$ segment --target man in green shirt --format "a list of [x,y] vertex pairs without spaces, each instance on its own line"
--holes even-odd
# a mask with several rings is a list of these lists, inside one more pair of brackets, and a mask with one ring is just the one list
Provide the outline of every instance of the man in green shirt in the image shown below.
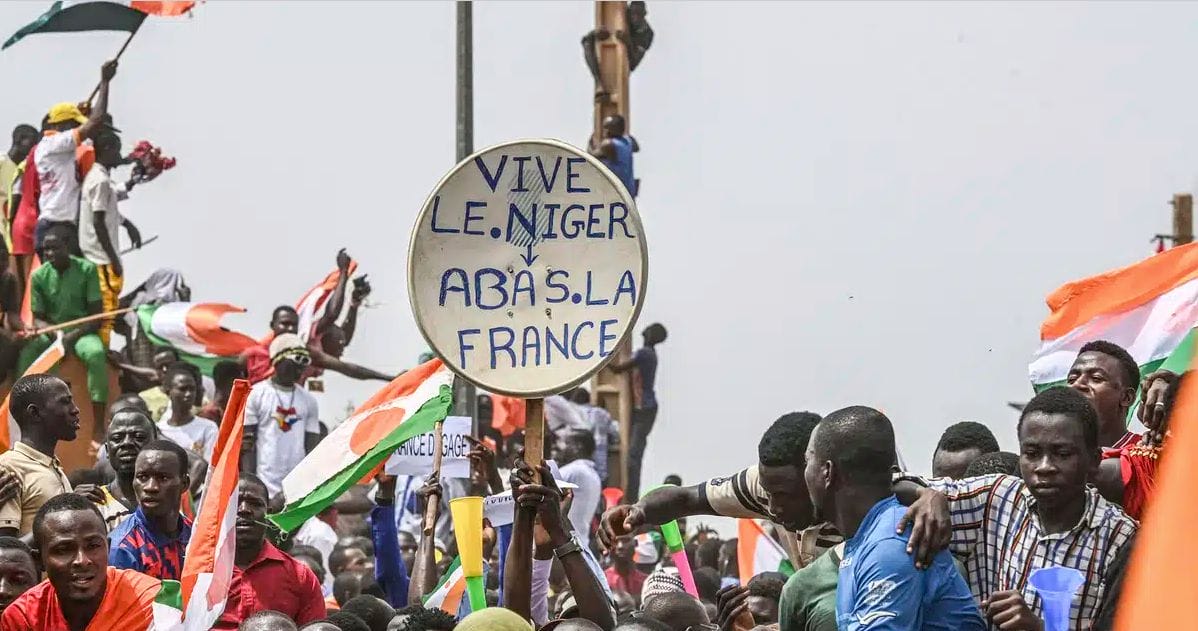
[[[70,255],[68,249],[71,239],[64,227],[50,230],[43,239],[41,253],[44,263],[30,275],[33,328],[42,328],[66,322],[101,312],[101,297],[96,266],[86,259]],[[93,443],[96,448],[103,440],[105,411],[108,392],[106,349],[98,334],[101,320],[97,319],[62,330],[63,348],[73,352],[86,366],[88,391],[93,405],[94,430]],[[54,334],[42,334],[28,340],[18,357],[17,374],[22,375],[29,367],[54,341]]]
[[837,631],[836,610],[836,598],[839,567],[845,545],[841,543],[820,556],[809,565],[798,570],[788,579],[783,589],[779,609],[780,631]]

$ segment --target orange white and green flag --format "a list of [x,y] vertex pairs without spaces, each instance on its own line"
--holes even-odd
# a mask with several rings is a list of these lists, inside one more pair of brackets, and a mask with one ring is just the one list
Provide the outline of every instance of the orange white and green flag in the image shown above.
[[379,391],[357,409],[350,418],[340,424],[284,478],[282,485],[287,504],[283,511],[268,517],[283,531],[290,532],[331,504],[346,490],[357,483],[391,455],[402,443],[412,437],[432,431],[435,423],[445,418],[452,403],[452,374],[439,359],[433,359],[401,375]]
[[171,580],[164,582],[164,588],[155,605],[155,629],[177,629],[181,631],[197,631],[211,629],[223,612],[234,570],[236,517],[239,498],[238,485],[245,404],[250,388],[248,381],[237,379],[234,383],[220,427],[212,463],[207,476],[199,510],[193,523],[192,535],[187,547],[179,590],[170,589]]
[[738,539],[737,543],[738,565],[741,584],[746,586],[751,578],[764,572],[781,572],[788,577],[795,572],[783,547],[768,534],[764,530],[760,523],[752,519],[738,519]]
[[461,564],[461,557],[456,557],[446,571],[432,592],[424,597],[423,604],[427,609],[437,608],[457,618],[466,588],[466,579]]
[[1064,284],[1046,297],[1050,313],[1041,326],[1041,343],[1029,367],[1029,377],[1037,391],[1063,382],[1080,348],[1089,341],[1106,340],[1124,347],[1140,365],[1141,375],[1162,368],[1184,373],[1193,354],[1194,329],[1198,324],[1198,243],[1173,248],[1132,265]]
[[[35,359],[21,376],[47,373],[55,368],[66,355],[61,333],[58,333],[53,342],[45,351]],[[6,394],[0,406],[0,419],[5,420],[0,425],[0,452],[7,451],[14,443],[20,439],[20,432],[15,420],[10,411],[10,396]]]
[[141,329],[155,346],[173,348],[182,360],[197,366],[204,374],[211,375],[215,364],[224,359],[235,357],[247,349],[258,344],[253,338],[222,326],[221,321],[227,313],[242,313],[246,310],[242,307],[221,303],[172,302],[159,305],[144,305],[137,308],[137,317]]

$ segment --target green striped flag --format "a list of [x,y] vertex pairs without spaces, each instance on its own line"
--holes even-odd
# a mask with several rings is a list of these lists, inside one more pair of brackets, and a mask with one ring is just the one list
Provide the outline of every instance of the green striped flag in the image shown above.
[[199,367],[204,374],[211,376],[214,365],[222,360],[236,357],[245,350],[258,344],[255,340],[246,335],[222,327],[220,321],[225,314],[245,312],[244,308],[220,303],[202,303],[174,302],[160,305],[143,305],[137,309],[138,320],[142,330],[154,345],[174,349],[182,360]]
[[453,561],[439,581],[433,591],[424,597],[423,604],[427,609],[437,608],[455,617],[459,614],[459,609],[466,591],[466,579],[462,569],[460,557],[455,557]]
[[357,409],[351,417],[340,424],[284,478],[282,485],[287,504],[283,511],[268,517],[283,531],[290,532],[331,504],[345,491],[368,475],[404,442],[412,437],[432,431],[436,422],[445,418],[452,403],[453,373],[437,358],[402,374],[379,391]]
[[1029,367],[1029,375],[1036,392],[1064,382],[1080,348],[1090,341],[1107,340],[1125,348],[1137,362],[1143,375],[1163,367],[1184,373],[1194,349],[1194,329],[1198,324],[1198,243],[1176,247],[1129,266],[1065,284],[1049,295],[1046,301],[1051,311],[1041,327],[1041,344]]
[[5,42],[2,48],[8,48],[28,35],[39,33],[96,31],[120,31],[132,33],[139,29],[147,14],[126,4],[100,1],[78,2],[67,0],[60,0],[53,3],[49,9],[32,22],[20,29]]

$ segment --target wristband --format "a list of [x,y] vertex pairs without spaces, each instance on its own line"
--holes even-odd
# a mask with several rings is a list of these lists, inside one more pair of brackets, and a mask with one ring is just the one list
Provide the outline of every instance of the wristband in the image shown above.
[[559,560],[570,554],[582,552],[582,548],[579,542],[575,536],[571,535],[569,541],[561,546],[554,549],[554,554]]

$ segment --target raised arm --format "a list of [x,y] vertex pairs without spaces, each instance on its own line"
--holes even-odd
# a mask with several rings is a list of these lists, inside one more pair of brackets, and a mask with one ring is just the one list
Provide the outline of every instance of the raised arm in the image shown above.
[[515,471],[513,471],[513,494],[515,501],[511,540],[508,549],[503,576],[504,606],[527,620],[531,618],[533,538],[533,531],[536,515],[536,506],[522,506],[520,502],[521,485],[515,478]]
[[341,325],[342,330],[345,338],[345,345],[348,347],[351,342],[356,331],[356,326],[359,308],[366,298],[370,295],[372,288],[366,276],[364,275],[354,279],[354,286],[351,292],[351,298],[349,308],[346,316]]
[[[422,603],[424,596],[432,592],[436,587],[437,580],[435,554],[435,538],[432,531],[426,531],[422,529],[409,585],[408,602],[415,603]],[[434,475],[427,479],[424,485],[417,492],[419,514],[424,515],[427,502],[440,503],[441,487],[439,482]]]
[[[615,618],[607,595],[595,574],[586,562],[583,549],[571,529],[569,520],[564,517],[561,511],[561,494],[548,467],[543,463],[537,467],[543,484],[522,484],[517,502],[520,507],[534,509],[548,537],[552,552],[560,561],[579,609],[579,617],[596,623],[605,631],[610,631],[615,625]],[[531,481],[531,471],[525,463],[519,462],[522,470],[513,475]]]
[[394,608],[406,607],[408,603],[410,583],[399,546],[394,506],[396,482],[396,477],[381,473],[377,476],[378,484],[375,495],[375,505],[370,514],[371,532],[376,554],[375,577],[387,600]]
[[115,75],[118,65],[116,60],[110,60],[101,67],[101,83],[95,104],[91,109],[87,122],[83,124],[76,130],[80,141],[94,137],[101,127],[107,116],[108,110],[109,86],[112,79]]
[[313,336],[317,338],[331,325],[335,323],[340,314],[343,307],[345,292],[351,260],[345,249],[341,248],[337,253],[336,262],[339,272],[337,284],[325,306],[322,316],[316,325]]

